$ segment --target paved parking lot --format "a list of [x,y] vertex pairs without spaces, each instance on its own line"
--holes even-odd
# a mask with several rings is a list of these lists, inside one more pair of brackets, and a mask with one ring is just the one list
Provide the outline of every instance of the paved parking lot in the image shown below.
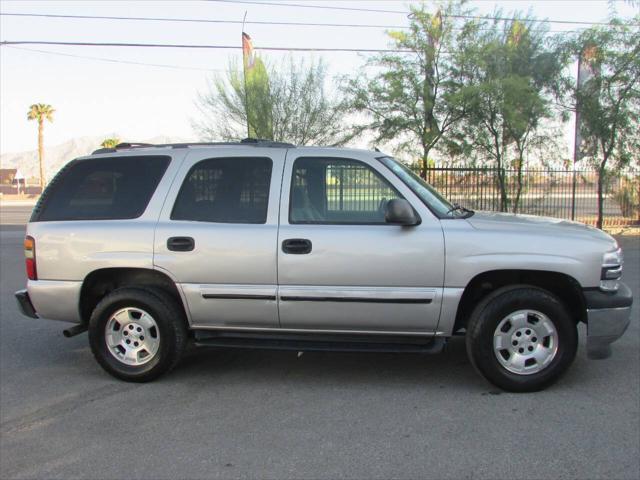
[[[0,478],[508,478],[640,478],[640,337],[638,307],[634,306],[632,324],[626,335],[614,346],[614,357],[603,361],[586,360],[583,328],[578,359],[563,380],[549,390],[534,394],[502,394],[477,376],[466,359],[463,339],[455,339],[440,356],[306,353],[298,358],[295,353],[198,350],[187,357],[170,375],[152,384],[135,385],[119,382],[106,375],[93,360],[85,334],[67,340],[61,334],[64,324],[19,316],[12,293],[23,286],[22,227],[0,227]],[[640,299],[640,244],[638,236],[621,238],[627,261],[625,278]]]

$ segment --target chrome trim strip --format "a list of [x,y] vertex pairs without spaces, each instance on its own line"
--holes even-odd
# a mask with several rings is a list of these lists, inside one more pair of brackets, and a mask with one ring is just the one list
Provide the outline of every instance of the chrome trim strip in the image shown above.
[[409,298],[387,299],[360,297],[340,297],[336,296],[328,297],[300,296],[280,296],[280,301],[295,301],[318,302],[344,302],[367,303],[384,303],[407,304],[430,304],[433,300],[422,298]]
[[278,290],[280,299],[284,301],[319,301],[393,303],[430,303],[436,299],[437,292],[434,288],[411,287],[392,287],[344,286],[305,286],[279,285]]
[[241,299],[270,300],[275,301],[277,293],[277,285],[259,285],[237,284],[200,284],[196,286],[198,287],[202,297],[206,299]]
[[230,299],[253,300],[268,300],[275,301],[277,296],[273,295],[247,294],[222,294],[202,293],[202,297],[205,299]]
[[304,286],[294,286],[223,284],[201,284],[197,286],[201,295],[204,299],[233,299],[266,300],[274,301],[278,298],[282,301],[352,302],[378,303],[430,304],[436,299],[437,293],[436,289],[416,287],[398,287]]

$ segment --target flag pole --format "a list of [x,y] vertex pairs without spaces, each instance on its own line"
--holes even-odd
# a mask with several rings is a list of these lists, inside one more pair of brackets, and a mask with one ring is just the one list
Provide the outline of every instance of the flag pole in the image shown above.
[[250,129],[249,102],[248,101],[247,77],[247,73],[246,68],[247,68],[245,56],[244,43],[244,37],[245,33],[244,29],[247,13],[247,11],[245,11],[242,24],[242,47],[243,57],[242,61],[243,65],[244,96],[245,110],[247,121],[247,138],[251,138]]

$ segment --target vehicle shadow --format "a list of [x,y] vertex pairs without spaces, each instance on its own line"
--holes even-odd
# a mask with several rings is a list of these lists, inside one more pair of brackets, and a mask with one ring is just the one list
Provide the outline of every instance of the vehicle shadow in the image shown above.
[[303,385],[324,384],[347,384],[360,386],[374,384],[379,387],[384,384],[393,387],[403,384],[427,383],[441,388],[463,385],[467,388],[487,390],[490,386],[479,377],[467,358],[463,338],[452,338],[441,354],[387,353],[305,352],[301,354],[291,351],[247,350],[230,350],[210,348],[200,348],[190,351],[166,380],[169,381],[205,382],[240,379],[244,382],[287,384],[293,382]]

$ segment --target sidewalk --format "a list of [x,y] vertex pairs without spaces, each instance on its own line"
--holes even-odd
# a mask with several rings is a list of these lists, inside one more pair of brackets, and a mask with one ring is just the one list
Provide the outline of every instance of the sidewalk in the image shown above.
[[37,202],[39,198],[39,195],[35,196],[27,195],[9,195],[5,194],[0,196],[0,206],[4,207],[15,206],[34,206]]
[[14,200],[5,200],[1,198],[0,199],[0,208],[4,207],[19,206],[33,206],[37,203],[37,199]]

